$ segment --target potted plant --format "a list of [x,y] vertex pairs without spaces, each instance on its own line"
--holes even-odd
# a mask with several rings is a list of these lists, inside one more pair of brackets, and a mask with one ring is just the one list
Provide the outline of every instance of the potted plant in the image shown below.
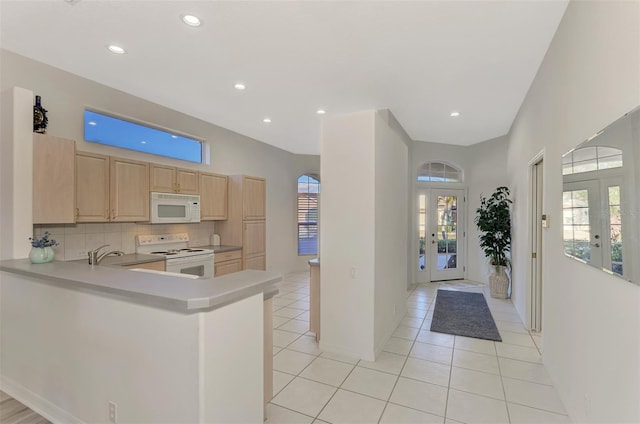
[[509,259],[507,255],[511,246],[511,229],[510,206],[512,202],[509,198],[510,192],[508,187],[501,186],[488,198],[481,195],[481,202],[476,211],[475,223],[481,234],[479,238],[481,247],[494,269],[490,276],[490,288],[491,296],[495,298],[507,298],[509,279],[506,273],[506,269],[509,265]]

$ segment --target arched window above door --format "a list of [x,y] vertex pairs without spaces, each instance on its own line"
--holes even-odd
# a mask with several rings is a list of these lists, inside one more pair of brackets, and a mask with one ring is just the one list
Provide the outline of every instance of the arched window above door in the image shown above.
[[428,162],[423,164],[418,168],[417,177],[417,181],[424,182],[462,182],[462,171],[454,166],[441,162]]

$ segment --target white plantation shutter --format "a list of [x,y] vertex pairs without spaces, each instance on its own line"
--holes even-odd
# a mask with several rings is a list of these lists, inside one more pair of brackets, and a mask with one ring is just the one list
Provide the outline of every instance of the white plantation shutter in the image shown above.
[[319,179],[315,176],[306,174],[298,177],[297,215],[298,241],[298,255],[317,255],[318,251],[318,195],[320,187]]

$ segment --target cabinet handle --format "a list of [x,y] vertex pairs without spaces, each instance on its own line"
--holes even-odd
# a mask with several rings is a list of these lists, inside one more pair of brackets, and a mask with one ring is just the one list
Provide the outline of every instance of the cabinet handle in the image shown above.
[[80,214],[79,212],[79,208],[76,208],[76,220],[78,219]]
[[110,216],[109,211],[110,210],[106,209],[106,214],[105,214],[108,221],[110,218]]
[[110,220],[115,219],[116,216],[114,208],[113,210],[112,208],[111,213]]

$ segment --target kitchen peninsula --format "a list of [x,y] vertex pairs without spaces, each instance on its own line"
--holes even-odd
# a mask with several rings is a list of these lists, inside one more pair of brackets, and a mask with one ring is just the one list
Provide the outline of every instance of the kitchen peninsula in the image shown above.
[[26,259],[0,261],[1,307],[1,386],[6,392],[55,422],[145,422],[149,423],[262,422],[264,394],[262,382],[264,370],[264,333],[265,307],[271,308],[269,299],[278,292],[274,285],[282,279],[278,273],[247,270],[212,279],[192,279],[132,271],[115,267],[63,262],[33,265]]

